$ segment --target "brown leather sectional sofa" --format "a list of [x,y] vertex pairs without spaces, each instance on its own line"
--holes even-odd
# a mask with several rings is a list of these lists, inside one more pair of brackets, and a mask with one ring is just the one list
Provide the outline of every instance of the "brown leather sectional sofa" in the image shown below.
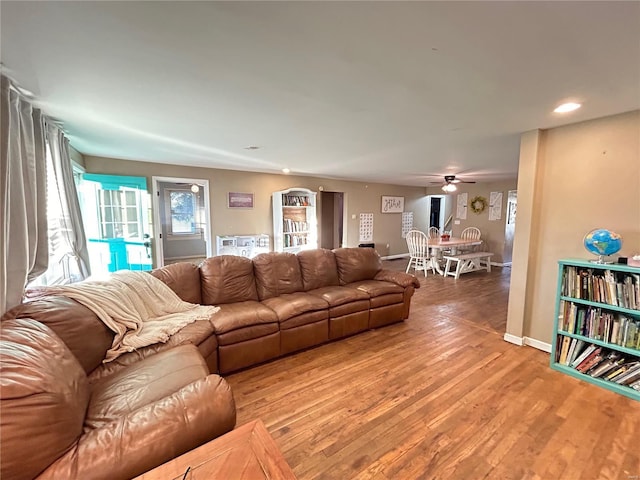
[[232,429],[235,424],[235,404],[227,382],[216,373],[225,374],[294,352],[408,318],[411,297],[420,284],[414,276],[382,269],[379,255],[370,248],[344,248],[331,251],[323,249],[304,251],[297,254],[279,253],[260,254],[252,260],[233,256],[211,257],[198,266],[186,263],[174,264],[150,272],[173,289],[184,301],[221,307],[209,320],[189,324],[164,344],[157,344],[122,355],[110,363],[102,363],[114,336],[91,310],[66,297],[52,296],[23,304],[6,313],[2,319],[0,363],[1,367],[1,478],[24,479],[95,478],[126,479],[137,475]]

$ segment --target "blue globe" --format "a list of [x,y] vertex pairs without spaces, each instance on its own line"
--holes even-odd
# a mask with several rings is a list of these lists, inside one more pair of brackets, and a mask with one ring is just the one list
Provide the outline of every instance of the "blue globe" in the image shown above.
[[618,252],[622,246],[622,238],[620,235],[606,229],[595,229],[585,235],[584,240],[584,245],[587,250],[595,255],[604,256],[612,255]]

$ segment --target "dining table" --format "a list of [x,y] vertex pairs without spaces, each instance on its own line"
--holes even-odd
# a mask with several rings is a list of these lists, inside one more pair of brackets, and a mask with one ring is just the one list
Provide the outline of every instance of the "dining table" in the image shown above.
[[456,255],[459,247],[480,245],[483,241],[479,239],[466,239],[455,237],[449,237],[448,239],[444,240],[440,237],[433,239],[429,239],[428,246],[431,250],[432,254],[430,260],[436,272],[443,276],[445,273],[442,267],[442,262],[443,250],[451,250],[451,255]]

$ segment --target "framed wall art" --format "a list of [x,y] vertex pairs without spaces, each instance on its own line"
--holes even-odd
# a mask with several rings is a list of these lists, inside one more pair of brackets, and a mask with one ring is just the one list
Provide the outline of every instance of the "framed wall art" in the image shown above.
[[402,213],[404,210],[404,197],[400,196],[384,196],[383,194],[382,198],[381,209],[382,213]]
[[241,208],[250,209],[254,207],[254,194],[252,193],[228,192],[228,208]]

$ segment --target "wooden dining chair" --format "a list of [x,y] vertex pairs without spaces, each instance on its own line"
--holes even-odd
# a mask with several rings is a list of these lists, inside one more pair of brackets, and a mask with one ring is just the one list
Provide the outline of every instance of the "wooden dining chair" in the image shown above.
[[438,239],[440,236],[440,230],[436,227],[430,227],[428,230],[428,235],[427,233],[429,240],[431,240]]
[[[481,241],[481,231],[476,227],[468,227],[463,230],[461,234],[461,238],[465,240],[474,240]],[[476,246],[466,246],[458,249],[461,252],[471,252],[476,250]]]
[[434,268],[431,262],[431,258],[429,252],[429,238],[424,232],[417,230],[412,230],[406,233],[406,238],[408,249],[409,249],[410,259],[406,269],[407,274],[412,267],[415,272],[423,269],[425,277],[427,276],[427,270],[430,266],[432,270],[435,274]]

